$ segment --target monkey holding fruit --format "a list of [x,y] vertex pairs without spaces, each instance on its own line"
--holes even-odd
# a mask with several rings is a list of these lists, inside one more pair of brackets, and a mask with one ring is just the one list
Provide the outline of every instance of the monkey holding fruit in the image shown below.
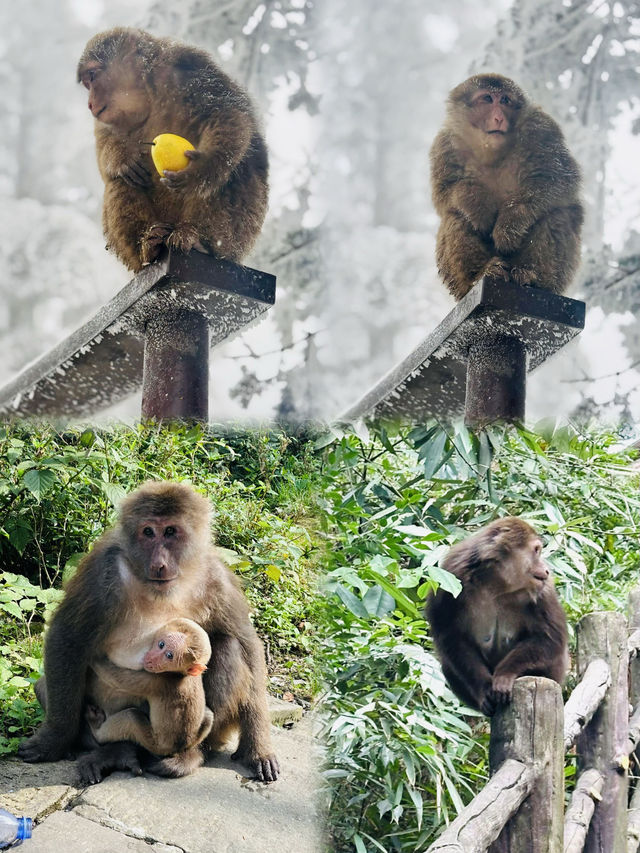
[[513,81],[498,74],[478,74],[458,85],[449,95],[446,121],[434,140],[430,155],[433,204],[441,219],[436,248],[437,268],[454,298],[461,299],[480,278],[510,280],[518,284],[542,287],[559,294],[566,291],[578,266],[583,209],[580,199],[580,169],[566,146],[562,132],[554,120],[527,99],[526,95]]
[[501,705],[510,701],[515,678],[525,675],[545,676],[562,684],[568,668],[567,623],[547,566],[541,555],[542,543],[533,529],[519,518],[507,517],[495,521],[453,547],[441,566],[462,581],[462,590],[457,597],[442,589],[429,596],[426,607],[426,614],[445,677],[456,695],[467,704],[490,716]]
[[[118,27],[92,37],[78,63],[77,78],[88,90],[88,105],[94,118],[98,165],[104,182],[103,227],[109,246],[133,272],[157,258],[163,244],[185,253],[194,248],[237,262],[248,252],[259,234],[266,214],[268,193],[268,163],[266,147],[247,93],[218,68],[206,52],[170,39],[157,38],[142,30]],[[165,137],[182,138],[186,167],[157,173],[151,164],[150,146],[167,142]]]
[[100,707],[89,705],[85,713],[94,737],[100,743],[112,741],[134,741],[156,755],[171,755],[197,745],[210,733],[214,714],[206,707],[202,676],[211,655],[211,647],[208,635],[199,625],[191,620],[178,618],[169,622],[156,631],[141,661],[142,670],[134,670],[117,666],[106,659],[95,662],[92,667],[97,676],[97,684],[106,684],[109,691],[118,691],[148,702],[148,714],[138,708],[126,708],[108,717]]

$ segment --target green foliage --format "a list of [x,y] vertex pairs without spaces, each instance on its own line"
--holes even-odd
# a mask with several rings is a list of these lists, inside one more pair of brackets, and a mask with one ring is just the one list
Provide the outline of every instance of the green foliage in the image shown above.
[[0,672],[0,750],[9,751],[15,747],[14,733],[21,734],[35,720],[32,694],[22,681],[39,670],[41,651],[39,637],[45,616],[59,596],[60,583],[72,573],[91,542],[113,521],[118,500],[146,479],[187,480],[213,500],[215,535],[223,557],[242,579],[257,628],[267,646],[273,685],[309,697],[315,676],[311,660],[316,641],[312,627],[316,620],[315,578],[324,543],[316,519],[319,462],[309,438],[277,431],[221,431],[195,426],[118,426],[102,429],[68,429],[20,424],[0,428],[0,645],[3,651]]
[[43,623],[54,609],[62,595],[60,590],[50,589],[44,590],[18,575],[0,571],[0,707],[2,711],[0,727],[0,755],[13,752],[25,731],[40,721],[42,715],[39,708],[33,701],[30,687],[38,674],[42,652],[40,636]]
[[330,805],[328,810],[336,851],[414,851],[427,845],[483,784],[487,771],[487,722],[463,707],[447,688],[430,651],[428,628],[421,615],[427,593],[440,585],[456,593],[457,581],[437,565],[450,546],[500,515],[519,515],[532,523],[545,539],[544,555],[553,568],[557,587],[571,622],[593,609],[625,609],[628,588],[636,582],[640,559],[638,473],[631,465],[634,454],[615,450],[616,436],[606,432],[581,432],[573,428],[542,424],[536,433],[522,429],[497,427],[475,434],[462,426],[446,429],[436,424],[411,429],[377,425],[370,434],[336,431],[316,442],[326,453],[324,504],[333,543],[327,583],[324,634],[325,693],[323,701],[328,760],[326,775]]

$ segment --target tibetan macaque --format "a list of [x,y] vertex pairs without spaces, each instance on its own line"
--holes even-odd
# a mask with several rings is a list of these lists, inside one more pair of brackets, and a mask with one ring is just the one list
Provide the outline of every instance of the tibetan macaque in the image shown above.
[[199,625],[188,619],[175,619],[165,625],[154,634],[150,647],[141,660],[142,670],[123,669],[106,660],[94,662],[93,669],[98,679],[110,686],[111,690],[124,691],[139,700],[148,702],[148,715],[138,708],[127,708],[107,717],[102,709],[89,705],[86,711],[86,717],[91,726],[93,735],[99,743],[126,741],[134,741],[156,755],[170,755],[197,745],[210,733],[214,716],[206,704],[201,676],[211,655],[211,647],[208,635]]
[[568,668],[567,628],[565,615],[557,597],[548,568],[541,555],[542,543],[533,529],[519,518],[508,517],[493,522],[450,550],[442,566],[462,582],[462,590],[458,597],[440,589],[427,600],[426,613],[444,674],[452,689],[462,701],[488,715],[492,715],[498,706],[510,702],[514,679],[524,675],[546,676],[562,684]]
[[521,285],[532,285],[560,293],[566,292],[579,263],[582,216],[579,167],[567,148],[560,128],[552,118],[530,102],[515,82],[496,74],[475,75],[450,91],[447,117],[430,150],[433,205],[441,218],[435,254],[440,274],[454,297],[460,300],[480,278],[510,280]]
[[[259,235],[266,212],[268,193],[268,159],[265,145],[248,95],[217,66],[206,52],[170,39],[156,37],[139,29],[116,28],[94,36],[87,44],[78,64],[77,78],[88,90],[88,105],[94,118],[98,165],[105,185],[102,223],[109,246],[133,272],[157,258],[163,244],[185,253],[194,248],[238,262],[249,250]],[[153,138],[165,132],[186,138],[196,149],[185,153],[190,162],[182,171],[165,171],[161,178],[149,157]]]
[[[92,667],[106,656],[116,666],[134,670],[148,650],[151,636],[170,620],[189,617],[208,633],[211,646],[211,663],[202,677],[206,701],[214,716],[213,726],[203,745],[209,747],[220,746],[233,731],[239,729],[239,743],[234,757],[246,763],[260,780],[271,781],[278,777],[279,767],[270,742],[270,723],[266,700],[266,671],[263,647],[251,623],[247,603],[234,575],[220,562],[210,541],[209,502],[186,483],[147,482],[121,502],[118,523],[100,537],[66,586],[65,595],[52,620],[45,639],[44,656],[45,688],[38,683],[37,697],[42,698],[46,714],[42,728],[19,746],[19,756],[29,762],[58,760],[83,741],[85,701],[104,710],[107,717],[140,702],[125,689],[115,690],[101,679]],[[79,758],[80,781],[87,783],[99,782],[105,772],[123,765],[122,744],[106,743]],[[181,776],[191,772],[203,762],[199,747],[190,747],[172,756],[155,758],[142,754],[148,770],[159,775]]]

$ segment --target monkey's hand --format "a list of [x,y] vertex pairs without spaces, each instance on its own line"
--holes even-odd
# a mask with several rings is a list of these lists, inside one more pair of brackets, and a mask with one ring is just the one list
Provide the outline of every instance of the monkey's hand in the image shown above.
[[137,188],[143,188],[151,185],[151,172],[147,165],[148,157],[145,160],[145,155],[141,154],[123,165],[116,171],[115,177],[122,179],[128,185]]
[[498,205],[482,185],[467,181],[460,181],[452,188],[450,203],[456,210],[460,212],[475,230],[485,235],[489,235],[494,227],[498,216]]
[[535,221],[535,216],[532,212],[530,206],[524,203],[509,202],[504,205],[499,214],[492,232],[492,236],[495,248],[500,254],[508,254],[518,249],[522,244],[525,236]]
[[26,762],[32,763],[48,761],[56,761],[65,757],[70,750],[71,742],[68,732],[55,729],[43,724],[36,734],[20,743],[18,750],[18,756]]
[[270,782],[274,781],[278,778],[280,771],[280,767],[277,757],[272,753],[265,756],[256,756],[252,757],[245,754],[238,750],[231,756],[232,760],[238,760],[248,765],[258,780],[264,782]]
[[513,685],[515,680],[515,675],[508,674],[502,675],[494,675],[492,681],[492,685],[486,694],[482,704],[482,710],[487,716],[491,716],[499,707],[507,704],[511,701]]
[[160,179],[161,183],[171,190],[182,190],[189,187],[201,179],[201,172],[198,161],[202,161],[203,156],[202,152],[196,149],[184,151],[186,157],[193,162],[183,169],[178,171],[163,170],[164,177]]

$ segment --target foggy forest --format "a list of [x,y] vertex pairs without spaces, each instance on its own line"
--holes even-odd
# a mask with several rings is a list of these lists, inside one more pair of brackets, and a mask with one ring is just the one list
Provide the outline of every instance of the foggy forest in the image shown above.
[[[530,419],[550,414],[631,422],[640,417],[640,336],[633,318],[640,308],[640,173],[638,169],[640,10],[638,3],[597,0],[456,0],[409,0],[372,4],[367,0],[229,0],[225,2],[146,0],[34,0],[0,8],[3,133],[0,142],[0,259],[0,382],[5,382],[72,331],[130,280],[130,273],[105,250],[100,220],[102,186],[95,160],[92,121],[74,71],[83,46],[91,34],[115,25],[139,26],[161,36],[170,35],[207,49],[224,69],[248,89],[262,118],[270,153],[271,199],[265,230],[246,264],[278,275],[277,303],[260,324],[247,330],[212,353],[211,386],[213,419],[334,419],[426,336],[454,305],[437,275],[433,249],[438,222],[429,194],[428,149],[443,119],[447,91],[471,73],[485,69],[509,76],[558,121],[582,169],[586,215],[581,266],[569,295],[588,302],[585,332],[532,375],[528,388],[527,414]],[[134,417],[140,404],[133,399],[104,416]]]

